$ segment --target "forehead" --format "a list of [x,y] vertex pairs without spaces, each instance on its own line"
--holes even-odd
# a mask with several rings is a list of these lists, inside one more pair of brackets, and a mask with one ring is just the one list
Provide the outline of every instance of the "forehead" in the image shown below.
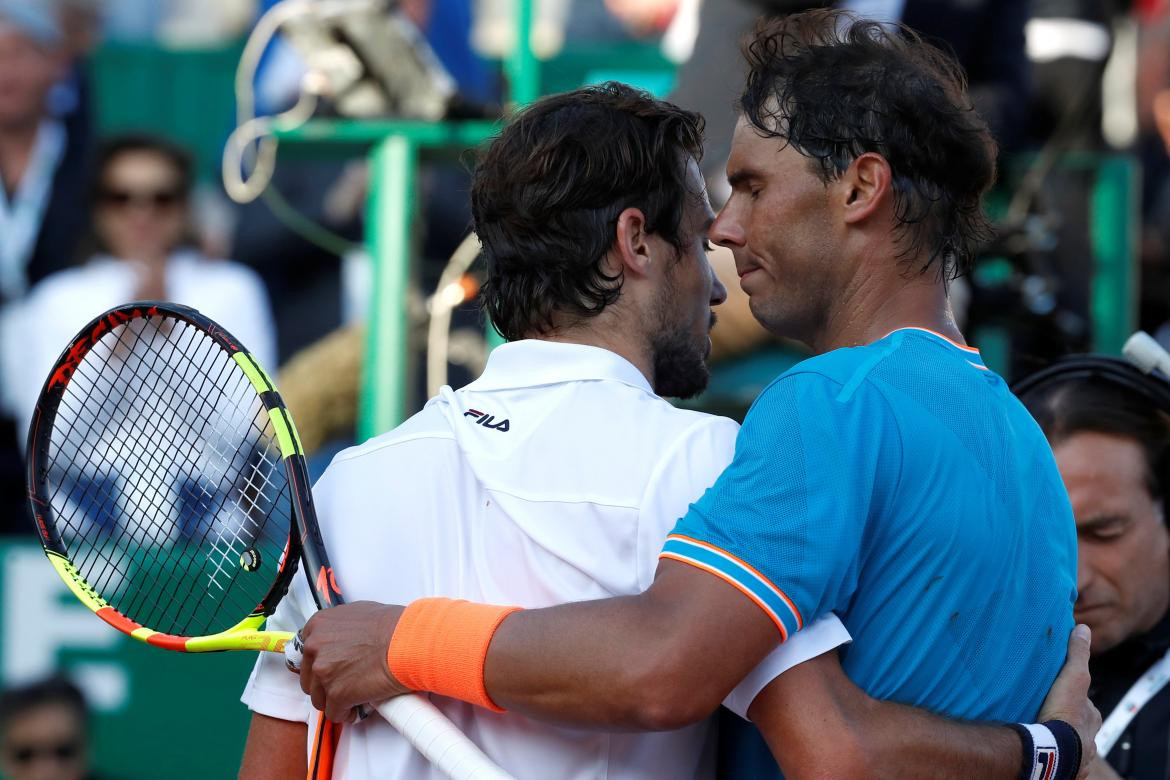
[[714,213],[710,204],[704,178],[696,161],[693,157],[688,156],[686,164],[685,183],[686,195],[683,214],[683,221],[692,225],[701,224],[714,218]]
[[1090,431],[1073,434],[1055,445],[1052,450],[1062,478],[1077,511],[1089,509],[1090,504],[1102,504],[1112,499],[1148,495],[1146,484],[1147,466],[1144,451],[1137,441],[1126,437]]
[[56,734],[66,731],[78,731],[82,725],[82,716],[72,705],[59,701],[46,701],[37,704],[21,713],[20,717],[9,721],[7,737],[34,738],[49,733]]
[[746,174],[764,176],[773,174],[787,176],[803,171],[811,174],[809,159],[794,148],[782,137],[762,136],[756,127],[745,117],[741,116],[737,122],[733,137],[727,168],[728,177]]
[[170,180],[176,178],[179,174],[174,162],[164,154],[156,151],[144,149],[136,149],[122,152],[111,158],[104,171],[106,179],[153,180],[163,179]]

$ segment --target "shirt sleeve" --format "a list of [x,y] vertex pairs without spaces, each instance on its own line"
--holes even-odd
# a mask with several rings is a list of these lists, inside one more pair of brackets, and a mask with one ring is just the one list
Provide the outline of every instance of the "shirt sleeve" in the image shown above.
[[[315,713],[310,697],[301,690],[299,676],[287,670],[283,653],[261,652],[257,660],[240,700],[254,712],[283,720],[307,722],[311,726],[315,721]],[[316,611],[316,603],[302,564],[294,575],[287,594],[279,603],[274,613],[266,622],[266,630],[297,632]],[[313,488],[314,503],[323,521],[329,510],[332,481],[328,470]]]
[[649,482],[641,504],[638,533],[637,582],[639,590],[646,590],[653,581],[657,565],[657,554],[671,529],[686,512],[689,505],[708,489],[732,460],[739,426],[732,420],[719,417],[709,417],[693,425],[664,452]]
[[852,641],[850,634],[837,617],[831,613],[819,618],[798,632],[788,641],[780,644],[747,675],[724,700],[723,705],[744,719],[748,719],[747,712],[755,697],[774,679],[794,666]]
[[768,387],[751,409],[737,438],[734,461],[670,533],[660,557],[681,561],[725,580],[762,609],[786,641],[807,623],[832,610],[845,615],[857,583],[858,561],[876,494],[900,474],[901,447],[888,406],[877,391],[862,382],[839,383],[812,372],[785,375]]
[[[310,698],[301,689],[298,675],[287,670],[283,653],[261,652],[258,657],[240,700],[253,712],[284,720],[310,723],[314,712]],[[314,612],[312,597],[303,572],[298,570],[295,574],[288,593],[279,603],[276,610],[266,623],[266,630],[297,632]]]

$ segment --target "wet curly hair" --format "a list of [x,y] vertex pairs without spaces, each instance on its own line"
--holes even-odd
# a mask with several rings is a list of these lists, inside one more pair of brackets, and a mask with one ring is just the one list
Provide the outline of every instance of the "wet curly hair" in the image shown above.
[[744,48],[750,72],[738,104],[743,114],[761,136],[780,138],[813,161],[813,168],[824,182],[835,180],[863,153],[874,152],[886,159],[892,169],[896,228],[905,245],[900,257],[910,273],[922,273],[934,266],[945,279],[968,272],[975,247],[990,237],[990,226],[982,208],[982,197],[995,181],[997,147],[986,124],[972,106],[962,69],[952,58],[930,45],[908,27],[861,20],[844,11],[816,10],[762,22]]

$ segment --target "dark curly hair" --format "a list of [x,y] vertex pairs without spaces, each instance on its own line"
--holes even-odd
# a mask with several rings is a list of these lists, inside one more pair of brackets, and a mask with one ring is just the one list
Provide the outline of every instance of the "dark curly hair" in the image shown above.
[[636,206],[645,216],[647,228],[680,249],[686,239],[679,233],[686,198],[699,195],[688,190],[685,160],[701,157],[703,121],[699,115],[653,98],[645,92],[614,82],[542,98],[519,113],[487,147],[474,172],[471,190],[472,217],[486,260],[488,276],[482,292],[483,307],[497,329],[510,341],[538,334],[596,315],[619,298],[621,275],[608,275],[602,268],[603,258],[614,243],[617,218],[624,209]]
[[177,187],[179,194],[185,198],[189,196],[194,182],[193,160],[190,154],[183,148],[162,137],[138,133],[128,133],[114,136],[104,140],[98,148],[94,170],[94,175],[90,183],[90,201],[95,204],[100,200],[105,183],[105,177],[112,163],[123,154],[149,152],[166,159],[176,172],[178,180]]
[[20,686],[7,689],[0,693],[0,731],[6,731],[9,724],[33,710],[48,704],[64,704],[74,711],[83,725],[88,723],[88,708],[83,694],[75,684],[63,676],[54,675],[49,677]]
[[[1036,420],[1050,443],[1055,446],[1081,432],[1104,433],[1132,440],[1142,448],[1147,468],[1145,479],[1149,494],[1154,500],[1162,499],[1170,489],[1170,417],[1149,399],[1137,391],[1104,377],[1070,378],[1062,380],[1053,379],[1019,395],[1019,399]],[[1141,376],[1137,369],[1132,369],[1136,378]]]
[[863,153],[876,152],[886,159],[892,169],[895,213],[899,235],[908,242],[900,258],[912,262],[928,249],[927,259],[911,271],[924,272],[940,260],[939,273],[950,279],[967,272],[974,248],[990,236],[990,227],[982,209],[982,197],[994,182],[997,147],[983,119],[976,112],[967,93],[965,76],[956,61],[925,42],[908,27],[860,20],[844,11],[816,10],[760,23],[744,50],[750,71],[739,104],[745,118],[764,136],[781,138],[815,162],[814,170],[825,182],[836,179]]

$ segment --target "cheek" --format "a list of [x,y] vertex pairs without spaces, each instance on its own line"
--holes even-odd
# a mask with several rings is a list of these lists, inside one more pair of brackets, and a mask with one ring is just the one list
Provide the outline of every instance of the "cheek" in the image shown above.
[[1146,601],[1157,587],[1164,589],[1170,584],[1170,538],[1165,527],[1159,522],[1155,523],[1151,521],[1149,526],[1138,533],[1131,534],[1124,545],[1116,545],[1110,552],[1108,563],[1111,577],[1125,594],[1127,601],[1140,603]]
[[105,211],[99,210],[95,216],[95,229],[99,236],[106,238],[120,235],[123,231],[122,225],[119,219]]

